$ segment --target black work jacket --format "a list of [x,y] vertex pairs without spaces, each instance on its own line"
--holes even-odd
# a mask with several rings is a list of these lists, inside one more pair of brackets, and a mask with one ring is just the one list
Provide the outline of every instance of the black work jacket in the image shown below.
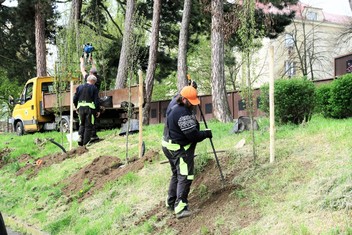
[[97,110],[99,109],[99,103],[98,90],[96,86],[88,83],[86,83],[81,85],[76,88],[76,92],[73,99],[73,102],[76,108],[77,108],[79,102],[94,103],[96,111]]
[[183,105],[175,104],[170,110],[168,114],[167,113],[166,127],[164,131],[164,140],[170,140],[174,143],[180,144],[182,146],[203,141],[206,137],[205,132],[199,130],[199,124],[196,118],[191,109],[190,109]]

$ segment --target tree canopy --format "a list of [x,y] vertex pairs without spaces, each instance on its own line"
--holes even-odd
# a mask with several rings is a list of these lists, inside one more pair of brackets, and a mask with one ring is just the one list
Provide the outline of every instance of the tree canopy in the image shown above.
[[[34,8],[35,1],[27,0],[19,0],[18,5],[14,7],[10,7],[0,4],[0,53],[1,60],[0,61],[0,67],[6,71],[8,77],[21,83],[24,83],[27,79],[36,75],[35,45],[34,28],[34,17],[35,13]],[[49,43],[54,43],[56,32],[56,22],[57,16],[55,13],[55,5],[54,1],[50,1],[49,9],[42,9],[47,12],[45,30],[45,37]]]

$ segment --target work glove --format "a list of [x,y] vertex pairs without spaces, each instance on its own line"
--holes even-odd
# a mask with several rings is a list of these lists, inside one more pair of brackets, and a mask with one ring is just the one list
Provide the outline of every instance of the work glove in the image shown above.
[[212,131],[209,129],[208,129],[204,130],[204,131],[206,138],[212,138]]
[[106,109],[104,106],[100,106],[99,109],[101,113],[104,113]]
[[192,81],[191,84],[196,90],[197,88],[197,83],[194,81]]

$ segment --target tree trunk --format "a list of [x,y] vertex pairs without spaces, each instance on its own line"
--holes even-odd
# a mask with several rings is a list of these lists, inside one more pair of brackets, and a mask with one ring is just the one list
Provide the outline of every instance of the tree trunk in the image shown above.
[[191,8],[192,4],[191,0],[185,0],[184,5],[182,21],[179,38],[179,44],[178,59],[177,74],[178,80],[177,87],[179,92],[181,91],[184,86],[188,85],[187,78],[187,51],[188,39],[188,35],[190,20]]
[[[72,0],[71,10],[70,14],[69,25],[70,29],[69,32],[72,44],[68,45],[66,49],[69,51],[78,51],[82,50],[82,44],[81,46],[79,42],[80,42],[79,37],[80,39],[79,25],[80,17],[81,19],[82,0]],[[70,64],[71,63],[77,59],[74,55],[76,55],[76,53],[71,53],[73,54],[68,57],[72,59],[67,61],[68,64],[65,66],[70,67],[69,62]]]
[[125,17],[124,30],[123,40],[122,45],[119,62],[117,75],[115,83],[115,88],[118,89],[124,88],[126,79],[127,77],[128,66],[128,62],[130,55],[131,47],[130,42],[131,44],[131,37],[132,31],[133,19],[135,4],[135,0],[127,0],[126,13]]
[[75,25],[75,24],[77,23],[74,23],[79,21],[81,16],[82,0],[72,0],[72,5],[70,15],[70,25]]
[[224,37],[222,28],[223,26],[223,5],[222,0],[212,0],[211,4],[212,10],[211,9],[212,15],[211,42],[212,46],[212,73],[211,77],[212,81],[212,93],[213,113],[215,118],[222,122],[231,122],[232,118],[230,112],[225,84],[224,65]]
[[161,5],[161,0],[154,0],[153,9],[153,18],[151,36],[151,44],[149,49],[149,53],[148,66],[146,77],[146,84],[145,93],[146,101],[143,114],[143,124],[148,126],[149,122],[152,95],[153,89],[154,78],[156,66],[157,54],[158,50],[160,17]]
[[36,55],[37,76],[45,76],[47,75],[46,68],[46,54],[45,33],[45,22],[42,8],[42,4],[45,4],[40,1],[38,1],[35,5],[35,34],[36,54]]

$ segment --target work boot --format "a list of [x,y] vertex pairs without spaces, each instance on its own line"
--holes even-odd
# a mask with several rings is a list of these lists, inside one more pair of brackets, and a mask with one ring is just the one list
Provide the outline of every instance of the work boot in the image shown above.
[[79,146],[83,146],[83,140],[81,134],[80,136],[79,134],[78,139],[77,141]]
[[187,209],[185,209],[180,212],[176,214],[176,218],[179,219],[180,219],[191,216],[192,212]]
[[171,212],[174,212],[174,203],[171,203],[171,206],[168,202],[168,198],[166,198],[165,203],[166,209]]
[[90,139],[90,141],[93,141],[91,142],[99,140],[99,137],[97,136],[92,136]]
[[166,207],[168,211],[173,212],[174,212],[174,207],[167,204]]

